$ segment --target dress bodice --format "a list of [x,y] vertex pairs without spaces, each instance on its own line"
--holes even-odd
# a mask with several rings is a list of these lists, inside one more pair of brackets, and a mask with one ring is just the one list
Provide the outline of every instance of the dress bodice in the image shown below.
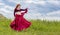
[[15,8],[14,13],[14,17],[17,13],[17,15],[25,15],[23,14],[27,13],[27,9],[23,9],[17,10]]

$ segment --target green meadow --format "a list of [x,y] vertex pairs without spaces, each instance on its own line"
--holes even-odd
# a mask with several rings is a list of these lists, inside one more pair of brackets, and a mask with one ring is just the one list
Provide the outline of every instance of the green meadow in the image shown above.
[[16,32],[16,31],[11,29],[10,26],[11,20],[9,19],[3,19],[1,20],[0,21],[0,35],[60,35],[60,21],[50,21],[42,20],[44,21],[40,20],[36,19],[38,20],[30,20],[30,21],[32,24],[28,29],[24,31]]

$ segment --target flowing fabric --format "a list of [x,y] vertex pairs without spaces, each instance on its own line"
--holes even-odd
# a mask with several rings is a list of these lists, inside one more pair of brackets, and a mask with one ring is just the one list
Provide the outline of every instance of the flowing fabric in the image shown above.
[[14,14],[15,18],[11,23],[10,26],[13,30],[20,31],[24,30],[22,29],[27,29],[29,26],[30,28],[31,22],[28,21],[23,17],[25,13],[27,13],[27,9],[23,10],[22,8],[20,11],[19,9],[20,13],[22,10],[26,12],[24,12],[20,14],[22,15],[19,15],[15,14],[15,12],[17,12],[15,9]]

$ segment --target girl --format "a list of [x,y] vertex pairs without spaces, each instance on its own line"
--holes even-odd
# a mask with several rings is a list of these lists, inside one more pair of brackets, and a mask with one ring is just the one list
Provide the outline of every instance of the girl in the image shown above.
[[[27,8],[25,9],[21,9],[21,5],[19,4],[17,4],[16,8],[14,10],[14,15],[15,19],[11,22],[10,26],[13,30],[20,31],[27,29],[29,26],[30,28],[31,23],[28,21],[23,17],[26,12],[27,14]],[[25,12],[22,12],[23,11]]]

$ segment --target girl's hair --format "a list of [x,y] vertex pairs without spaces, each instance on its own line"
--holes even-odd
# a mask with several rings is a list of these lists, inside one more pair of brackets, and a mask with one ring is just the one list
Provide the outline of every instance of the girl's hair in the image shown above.
[[15,9],[17,9],[18,6],[22,6],[19,4],[17,4]]

